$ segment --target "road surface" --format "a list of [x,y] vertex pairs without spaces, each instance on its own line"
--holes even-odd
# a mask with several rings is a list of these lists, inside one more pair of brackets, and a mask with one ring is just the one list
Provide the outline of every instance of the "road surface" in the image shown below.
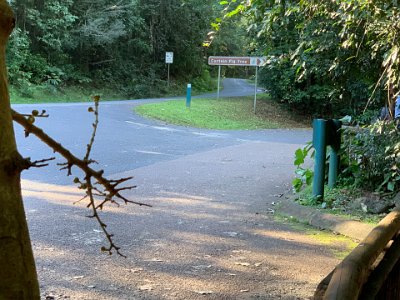
[[[310,130],[217,131],[176,126],[145,119],[133,113],[133,106],[155,99],[102,103],[99,128],[92,157],[100,162],[98,167],[113,177],[136,176],[132,183],[139,186],[126,194],[130,199],[151,204],[153,208],[129,206],[106,208],[103,218],[127,258],[102,254],[99,250],[105,241],[96,223],[85,217],[88,213],[84,203],[73,204],[83,196],[71,183],[71,179],[53,165],[44,169],[29,170],[23,174],[23,190],[25,205],[43,296],[49,299],[305,299],[309,297],[319,280],[331,270],[338,261],[332,253],[341,249],[341,245],[327,246],[305,234],[275,220],[273,213],[276,203],[283,199],[282,194],[288,190],[293,176],[293,151],[311,139]],[[40,119],[36,122],[75,154],[82,155],[91,132],[91,120],[86,104],[16,105],[16,109],[22,112],[45,108],[50,114],[50,119]],[[25,138],[19,128],[16,133],[21,154],[37,159],[53,156],[52,152],[33,137]],[[241,80],[229,80],[223,93],[235,95],[235,88],[226,88],[231,82],[236,88],[236,94],[249,93],[253,88]]]

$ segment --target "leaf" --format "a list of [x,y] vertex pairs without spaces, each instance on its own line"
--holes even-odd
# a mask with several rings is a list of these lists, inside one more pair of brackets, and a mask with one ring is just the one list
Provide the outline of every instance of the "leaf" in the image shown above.
[[300,192],[301,188],[303,184],[302,180],[299,178],[295,178],[292,182],[293,187],[296,192]]
[[216,23],[211,23],[211,27],[212,26],[214,30],[219,31],[220,27],[220,24]]
[[304,163],[304,154],[303,149],[300,149],[300,148],[295,151],[295,157],[294,164],[295,166],[299,166]]
[[306,173],[308,171],[302,168],[299,168],[295,170],[295,174],[300,176],[304,176]]
[[305,180],[307,185],[311,185],[313,180],[314,174],[314,172],[310,170],[306,170],[305,175],[306,180]]

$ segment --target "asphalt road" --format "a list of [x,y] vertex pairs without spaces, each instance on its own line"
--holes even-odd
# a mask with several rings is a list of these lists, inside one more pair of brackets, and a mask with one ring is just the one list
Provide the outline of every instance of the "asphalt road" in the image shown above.
[[[275,221],[273,214],[275,204],[283,199],[282,194],[288,190],[293,173],[293,152],[311,138],[310,130],[215,131],[181,127],[145,119],[133,113],[133,106],[161,99],[102,102],[99,128],[92,157],[99,161],[99,166],[112,176],[136,176],[132,183],[138,185],[137,189],[127,193],[129,198],[151,204],[154,208],[141,208],[133,206],[107,208],[103,216],[127,259],[101,254],[99,249],[105,241],[95,222],[85,217],[88,213],[84,203],[72,204],[83,196],[71,183],[72,178],[68,178],[53,165],[44,169],[34,169],[23,173],[23,189],[26,211],[43,294],[52,299],[305,299],[310,296],[317,283],[338,261],[332,253],[341,249],[341,245],[327,246],[288,226]],[[88,104],[67,104],[63,105],[15,105],[19,112],[28,112],[33,109],[47,109],[51,119],[37,120],[38,124],[75,154],[82,155],[91,132],[91,116],[87,111]],[[35,159],[49,157],[54,154],[33,137],[25,138],[19,128],[16,132],[20,152]],[[255,89],[242,80],[225,80],[222,95],[245,94],[252,93]]]
[[[162,122],[145,119],[133,113],[133,108],[139,104],[167,100],[165,99],[145,99],[124,101],[102,102],[100,108],[100,123],[92,157],[100,162],[99,168],[104,169],[108,175],[147,166],[162,161],[175,159],[183,156],[251,141],[276,142],[282,142],[292,144],[302,144],[310,140],[310,130],[295,130],[221,131],[190,128],[166,124]],[[23,113],[29,113],[34,109],[40,110],[44,109],[49,113],[50,118],[42,119],[38,118],[36,124],[74,153],[82,157],[92,132],[93,115],[87,112],[88,103],[64,104],[15,105],[14,108]],[[23,156],[30,157],[34,160],[55,156],[51,150],[34,137],[25,138],[21,128],[16,127],[16,136],[18,141],[19,149]],[[51,167],[43,170],[32,169],[24,173],[24,178],[59,184],[70,184],[71,180],[65,177],[65,173],[58,171],[57,167]],[[241,79],[225,79],[221,97],[227,97],[248,95],[254,93],[254,87]],[[60,164],[63,159],[56,161]],[[214,93],[207,96],[215,96]]]

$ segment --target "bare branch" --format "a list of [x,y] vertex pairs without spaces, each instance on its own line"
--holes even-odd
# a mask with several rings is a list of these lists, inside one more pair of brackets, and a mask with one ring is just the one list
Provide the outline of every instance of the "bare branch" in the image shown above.
[[30,113],[32,114],[21,114],[22,116],[30,118],[28,117],[35,117],[35,118],[37,117],[46,118],[50,116],[46,113],[46,110],[41,110],[43,111],[39,113],[39,111],[38,110],[34,110]]
[[[112,238],[114,236],[108,232],[106,228],[106,224],[102,221],[98,213],[99,208],[101,211],[106,203],[113,204],[120,206],[117,200],[121,200],[125,204],[129,203],[141,206],[152,207],[151,205],[139,202],[128,200],[120,192],[133,189],[137,186],[120,186],[134,177],[130,177],[118,179],[108,179],[103,176],[104,172],[103,170],[96,171],[90,167],[90,164],[97,162],[89,158],[95,138],[99,121],[98,118],[99,96],[94,97],[95,108],[89,108],[89,112],[93,112],[95,116],[95,120],[93,124],[93,132],[87,147],[86,154],[82,160],[72,154],[71,152],[49,136],[40,128],[34,125],[34,117],[39,116],[45,116],[45,110],[40,115],[37,111],[32,112],[32,115],[22,115],[12,109],[13,120],[22,126],[25,130],[26,135],[33,134],[50,147],[53,151],[58,153],[66,159],[66,163],[57,164],[62,167],[61,170],[67,170],[68,175],[72,175],[72,166],[77,167],[83,171],[85,176],[82,181],[77,177],[73,179],[74,183],[78,184],[78,188],[86,190],[86,195],[77,202],[87,199],[89,200],[87,207],[92,209],[92,215],[89,217],[97,220],[109,243],[109,247],[102,247],[102,250],[112,254],[113,249],[118,255],[125,256],[120,253],[120,248],[115,245]],[[38,161],[34,162],[32,166],[40,166],[44,163],[55,158]],[[95,203],[95,196],[102,198],[101,202],[98,204]],[[92,183],[93,178],[97,182],[94,184]]]
[[90,202],[87,207],[91,207],[93,215],[91,217],[96,219],[98,222],[108,241],[109,245],[108,247],[102,247],[101,250],[107,252],[108,252],[111,256],[113,248],[115,250],[117,254],[123,257],[127,257],[119,251],[121,247],[117,247],[112,238],[114,236],[108,232],[106,224],[102,222],[97,210],[93,193],[93,187],[90,176],[88,176],[84,179],[86,179],[87,189],[87,195],[89,198]]
[[93,112],[95,116],[95,121],[93,124],[93,129],[92,136],[91,136],[89,144],[87,145],[87,149],[86,154],[84,158],[85,161],[88,161],[92,148],[95,138],[99,121],[98,116],[98,110],[100,97],[99,96],[95,96],[93,97],[95,106],[94,110],[91,106],[88,110],[89,112]]
[[55,160],[55,157],[53,157],[46,159],[38,160],[31,162],[31,167],[38,168],[40,168],[45,167],[49,165],[47,162],[54,160]]

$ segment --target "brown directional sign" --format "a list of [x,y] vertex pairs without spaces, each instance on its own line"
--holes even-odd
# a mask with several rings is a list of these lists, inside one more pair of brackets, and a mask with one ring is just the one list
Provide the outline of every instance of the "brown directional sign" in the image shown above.
[[209,56],[208,61],[209,65],[216,65],[237,66],[264,66],[267,60],[266,57],[238,57],[216,56]]

